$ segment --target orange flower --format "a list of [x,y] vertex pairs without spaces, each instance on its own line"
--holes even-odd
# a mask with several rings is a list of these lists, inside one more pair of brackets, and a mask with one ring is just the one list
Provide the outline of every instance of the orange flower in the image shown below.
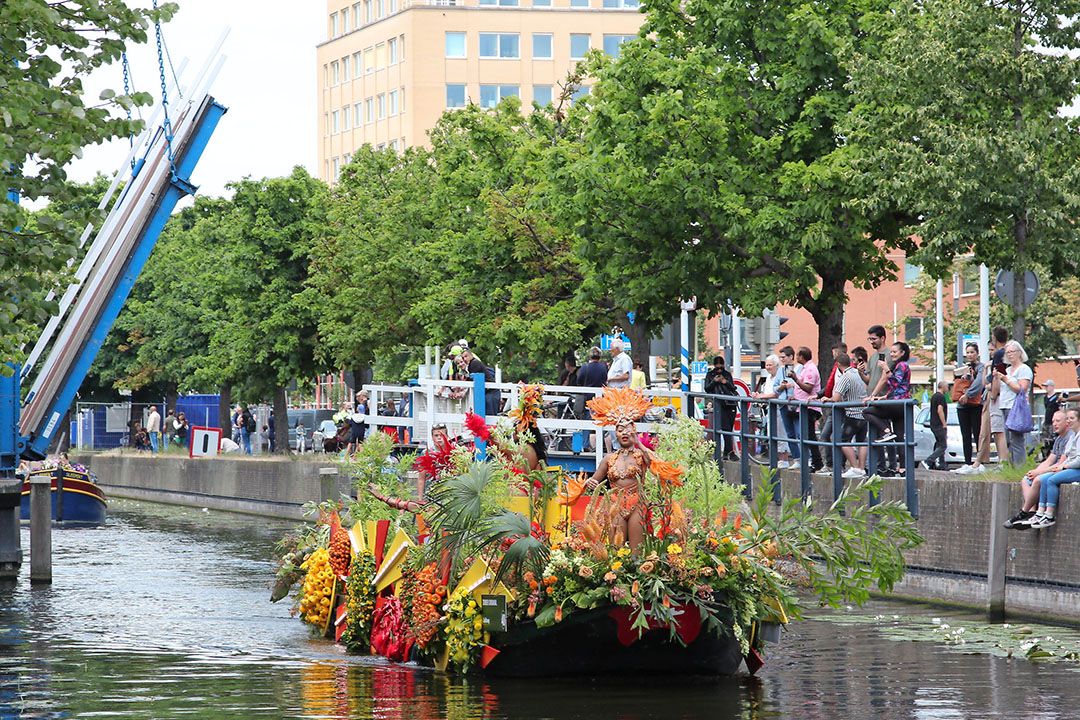
[[604,581],[611,583],[616,581],[617,577],[615,572],[609,571],[604,575]]
[[631,587],[631,596],[638,596],[640,588],[639,581],[634,580]]
[[531,600],[528,605],[527,616],[530,618],[534,617],[536,610],[536,600]]
[[737,532],[741,526],[742,522],[742,518],[741,514],[737,514],[734,521],[734,528]]
[[563,610],[561,605],[556,607],[555,612],[555,622],[561,622],[563,617]]
[[726,524],[728,519],[728,512],[727,508],[722,508],[720,515],[720,520],[721,524]]
[[655,563],[652,561],[647,561],[642,563],[639,569],[642,573],[649,574],[655,569]]

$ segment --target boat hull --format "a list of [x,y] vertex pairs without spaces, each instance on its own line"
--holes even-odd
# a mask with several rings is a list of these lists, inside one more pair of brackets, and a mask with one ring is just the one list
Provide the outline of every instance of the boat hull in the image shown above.
[[703,630],[685,645],[674,639],[667,628],[650,629],[628,645],[619,640],[619,626],[608,607],[590,611],[576,611],[554,626],[538,628],[532,623],[521,623],[512,627],[508,633],[492,640],[492,645],[500,652],[482,669],[484,674],[506,677],[533,677],[567,675],[675,675],[716,676],[735,675],[739,670],[743,658],[738,642],[731,633],[720,634]]
[[[63,495],[62,509],[59,500],[61,493],[57,489],[57,481],[51,469],[32,472],[31,476],[47,476],[51,478],[51,503],[53,520],[69,523],[101,524],[105,522],[107,505],[105,495],[90,474],[69,470],[64,472],[62,496]],[[22,520],[30,520],[30,483],[27,479],[22,486],[20,516]]]

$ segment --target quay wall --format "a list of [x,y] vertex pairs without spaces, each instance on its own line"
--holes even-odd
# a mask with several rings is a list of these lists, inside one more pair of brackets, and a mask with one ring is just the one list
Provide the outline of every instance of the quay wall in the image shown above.
[[[1021,499],[1018,482],[999,490],[998,517],[993,517],[995,482],[964,479],[945,473],[920,471],[918,528],[926,543],[907,553],[908,574],[893,590],[892,596],[987,609],[991,604],[991,568],[1004,577],[1004,612],[1016,616],[1028,615],[1080,622],[1080,508],[1080,486],[1063,486],[1056,527],[1040,531],[1005,531],[999,522],[1019,508]],[[331,498],[352,491],[347,476],[331,474],[338,465],[331,455],[322,462],[291,458],[210,458],[156,457],[143,454],[92,454],[72,458],[91,467],[108,496],[293,519],[301,519],[303,503]],[[833,501],[831,477],[813,476],[812,498],[825,507]],[[781,484],[784,499],[799,496],[798,473],[782,471]],[[886,484],[883,500],[904,500],[903,479],[892,479]],[[738,477],[736,464],[728,464],[729,477]]]

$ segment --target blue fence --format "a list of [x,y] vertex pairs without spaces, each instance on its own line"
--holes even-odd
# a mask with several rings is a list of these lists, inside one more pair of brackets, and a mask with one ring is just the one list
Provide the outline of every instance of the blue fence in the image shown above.
[[[801,497],[809,497],[812,486],[812,472],[808,458],[810,449],[815,447],[827,453],[832,471],[834,500],[843,490],[846,478],[842,477],[844,462],[843,447],[867,448],[866,470],[871,474],[888,448],[895,448],[897,453],[902,453],[907,507],[912,516],[918,516],[918,494],[915,476],[914,399],[878,401],[869,404],[836,402],[832,403],[754,399],[744,396],[726,396],[691,392],[688,396],[691,402],[700,398],[712,404],[709,432],[715,443],[715,460],[723,466],[724,437],[737,438],[740,450],[738,454],[741,480],[749,496],[752,489],[751,465],[766,465],[773,470],[777,469],[780,443],[797,444],[802,461],[799,465]],[[892,407],[903,407],[903,439],[881,443],[873,426],[868,424],[866,442],[842,442],[842,429],[845,408]],[[810,413],[803,410],[811,407],[818,412],[830,413],[833,430],[829,441],[809,440]],[[799,438],[791,438],[778,432],[779,412],[782,408],[799,411]],[[723,429],[723,403],[735,404],[740,418],[739,430]],[[777,482],[773,487],[775,502],[781,502],[781,487]],[[765,422],[755,423],[750,420],[758,416]],[[878,498],[871,495],[870,504],[877,504]]]

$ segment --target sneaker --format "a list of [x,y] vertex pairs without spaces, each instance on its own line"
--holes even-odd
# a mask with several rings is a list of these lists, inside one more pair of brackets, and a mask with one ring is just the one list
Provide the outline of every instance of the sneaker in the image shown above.
[[787,461],[778,461],[777,465],[777,469],[787,469],[792,465]]
[[984,474],[988,471],[985,465],[980,465],[976,467],[973,466],[969,474]]
[[956,474],[963,475],[971,474],[974,469],[972,465],[966,464],[952,470],[951,472]]
[[841,477],[847,479],[860,479],[866,477],[865,472],[861,469],[852,467],[848,469],[842,473]]
[[925,461],[920,461],[919,466],[923,469],[929,471],[933,470],[935,468],[931,468]]
[[1042,529],[1052,527],[1055,523],[1055,517],[1047,515],[1038,515],[1030,521],[1029,527],[1032,529]]
[[876,440],[877,443],[882,443],[891,442],[896,439],[896,434],[890,431],[888,431]]
[[1029,529],[1032,521],[1036,516],[1035,511],[1020,511],[1015,515],[1004,523],[1005,529],[1013,529],[1024,530]]
[[890,478],[899,477],[900,475],[899,471],[895,468],[886,468],[877,474],[883,478]]

